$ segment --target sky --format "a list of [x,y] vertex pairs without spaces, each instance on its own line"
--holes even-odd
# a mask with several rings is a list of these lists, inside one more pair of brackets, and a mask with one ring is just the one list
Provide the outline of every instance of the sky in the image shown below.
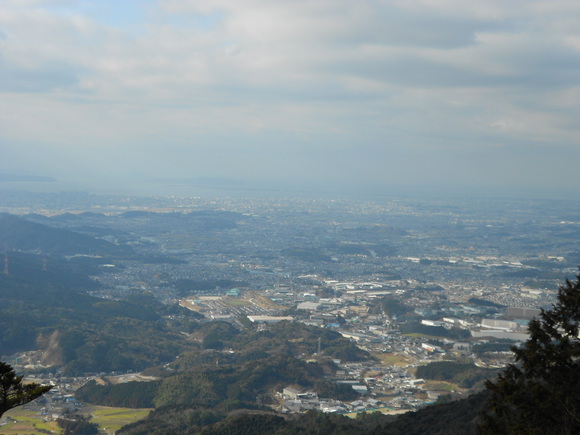
[[161,181],[175,185],[192,179],[252,187],[292,186],[297,189],[384,191],[405,187],[443,192],[459,189],[468,192],[521,192],[546,197],[559,194],[580,199],[580,13],[580,2],[573,0],[356,0],[0,0],[0,173],[48,176],[80,186],[106,186],[110,189],[148,188]]

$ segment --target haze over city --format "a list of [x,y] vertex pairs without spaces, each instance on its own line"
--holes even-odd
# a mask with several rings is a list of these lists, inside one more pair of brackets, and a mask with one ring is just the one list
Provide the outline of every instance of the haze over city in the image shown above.
[[579,107],[580,77],[580,4],[572,1],[361,1],[200,1],[177,0],[119,1],[5,0],[0,3],[0,174],[52,177],[70,186],[112,191],[133,190],[153,191],[156,183],[171,186],[193,184],[219,186],[389,192],[402,188],[506,195],[521,194],[543,197],[577,195],[580,177],[575,165],[580,157]]

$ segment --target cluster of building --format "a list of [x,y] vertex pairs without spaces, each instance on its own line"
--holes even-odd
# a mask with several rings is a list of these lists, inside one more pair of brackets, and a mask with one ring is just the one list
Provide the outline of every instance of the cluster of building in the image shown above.
[[[261,303],[255,303],[254,291],[246,292],[242,290],[225,294],[186,299],[181,304],[204,314],[210,320],[239,321],[239,316],[245,316],[250,322],[264,326],[281,321],[295,321],[336,331],[373,355],[393,355],[399,357],[398,364],[380,363],[374,361],[347,364],[334,360],[338,368],[334,382],[350,384],[365,399],[364,408],[375,407],[394,409],[412,409],[433,402],[439,395],[449,393],[449,386],[430,383],[414,377],[416,366],[438,361],[472,361],[479,367],[495,368],[504,366],[513,357],[508,346],[527,340],[527,322],[541,312],[538,308],[515,307],[500,307],[490,302],[486,293],[480,295],[483,299],[471,300],[468,291],[462,299],[457,298],[457,289],[453,288],[454,302],[449,302],[446,289],[441,286],[408,281],[386,282],[342,282],[326,280],[306,291],[293,291],[288,285],[259,292]],[[286,395],[283,408],[289,412],[298,410],[317,409],[333,412],[357,412],[356,406],[316,397],[310,391]],[[387,314],[384,297],[405,305],[407,311],[399,315]],[[477,346],[492,343],[504,344],[504,350],[480,351]],[[319,356],[324,356],[325,342],[319,344]],[[540,294],[546,302],[552,295]],[[264,299],[273,303],[267,308]]]

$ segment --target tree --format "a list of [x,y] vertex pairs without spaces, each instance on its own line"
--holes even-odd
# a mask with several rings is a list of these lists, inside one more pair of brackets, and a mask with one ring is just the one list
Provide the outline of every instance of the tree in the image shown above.
[[24,384],[22,383],[23,376],[16,376],[14,369],[10,365],[0,361],[0,417],[7,411],[15,407],[25,404],[34,400],[50,390],[53,386],[45,386],[34,383]]
[[57,421],[58,426],[62,428],[64,435],[97,435],[99,432],[98,425],[90,422],[87,418],[81,415],[74,415],[63,418],[59,418]]
[[569,434],[580,433],[580,279],[580,273],[574,281],[566,280],[565,285],[559,287],[557,302],[548,310],[542,310],[539,317],[530,321],[528,328],[530,337],[521,348],[512,347],[515,357],[515,364],[510,364],[498,377],[495,383],[488,380],[486,386],[491,392],[487,410],[484,414],[481,427],[482,432],[496,434],[509,433],[542,434],[548,433]]

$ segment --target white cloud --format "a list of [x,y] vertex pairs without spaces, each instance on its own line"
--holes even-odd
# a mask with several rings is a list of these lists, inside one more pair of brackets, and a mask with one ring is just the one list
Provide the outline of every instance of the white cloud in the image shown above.
[[[361,177],[389,179],[389,173],[369,175],[363,168],[379,166],[382,159],[393,155],[396,178],[427,164],[450,167],[460,148],[475,179],[498,178],[491,160],[480,168],[466,156],[488,147],[495,153],[522,149],[528,141],[535,144],[534,152],[560,147],[579,156],[580,34],[580,5],[574,2],[422,0],[381,1],[313,0],[217,0],[211,2],[172,0],[125,3],[136,12],[133,18],[110,16],[116,10],[103,2],[100,9],[84,1],[33,1],[5,0],[0,7],[0,148],[15,143],[42,143],[42,147],[64,153],[72,147],[104,165],[101,153],[114,153],[120,167],[129,163],[146,171],[172,172],[172,166],[185,173],[188,156],[203,156],[198,168],[211,172],[213,164],[229,153],[261,154],[245,162],[249,172],[273,172],[266,166],[290,151],[289,165],[319,165],[321,177],[347,165]],[[0,167],[26,167],[26,156],[20,154]],[[226,162],[218,170],[242,170],[236,161]],[[163,165],[155,165],[155,156],[168,152]],[[440,151],[427,159],[422,154]]]

